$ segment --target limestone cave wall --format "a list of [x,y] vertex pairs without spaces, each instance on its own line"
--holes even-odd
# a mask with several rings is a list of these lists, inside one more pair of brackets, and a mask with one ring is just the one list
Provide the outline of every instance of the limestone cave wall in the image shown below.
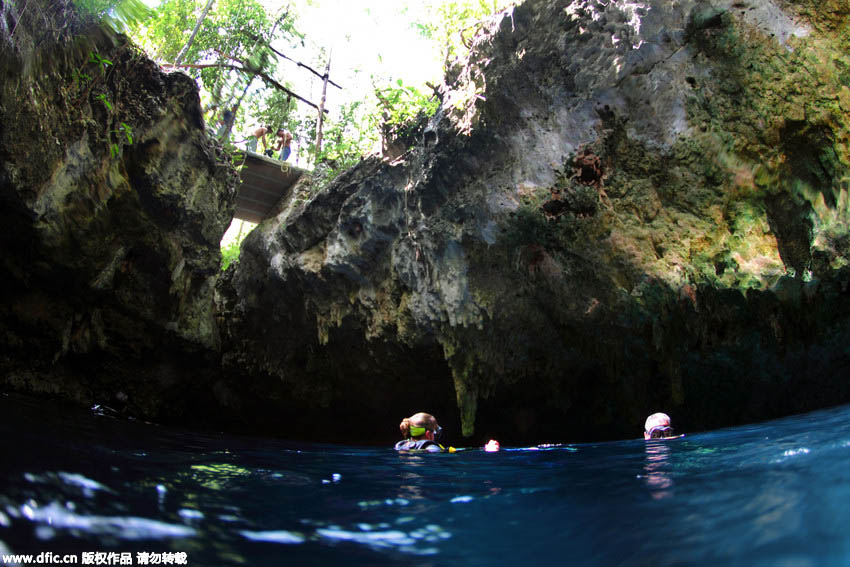
[[238,176],[205,132],[196,84],[184,74],[165,74],[126,39],[107,28],[80,19],[67,1],[15,3],[0,2],[0,226],[2,299],[0,303],[1,371],[3,387],[101,405],[142,418],[190,423],[203,422],[217,407],[211,391],[218,374],[219,337],[214,304],[214,288],[219,272],[219,242],[231,218]]
[[637,436],[647,413],[664,409],[687,431],[774,417],[847,401],[848,278],[847,249],[850,83],[848,8],[839,2],[529,1],[495,18],[474,39],[471,57],[452,66],[443,88],[441,109],[429,121],[418,144],[392,162],[369,159],[329,185],[305,191],[248,237],[239,266],[222,283],[227,325],[223,347],[227,402],[257,415],[277,415],[314,435],[343,441],[353,425],[370,440],[388,441],[400,417],[430,410],[457,433],[479,441],[490,435],[517,443]]

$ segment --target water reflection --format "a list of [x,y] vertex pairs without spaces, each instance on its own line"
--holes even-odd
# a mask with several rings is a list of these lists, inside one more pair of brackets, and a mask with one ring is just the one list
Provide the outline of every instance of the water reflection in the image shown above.
[[484,481],[485,486],[487,490],[489,496],[494,496],[499,494],[502,490],[501,486],[497,486],[489,479]]
[[189,467],[193,470],[192,479],[201,486],[208,489],[216,491],[228,489],[235,482],[242,477],[247,477],[251,475],[251,471],[242,467],[226,463],[210,463],[201,465],[193,465]]
[[398,498],[406,500],[421,500],[427,498],[423,489],[424,479],[423,475],[416,472],[408,471],[404,471],[399,475],[405,484],[398,486]]
[[670,474],[668,461],[670,453],[670,448],[666,442],[662,441],[650,441],[645,443],[646,461],[644,467],[644,473],[643,477],[650,491],[652,498],[658,500],[672,496],[674,483]]
[[398,492],[398,498],[408,500],[421,500],[425,498],[425,495],[422,487],[414,485],[400,485]]

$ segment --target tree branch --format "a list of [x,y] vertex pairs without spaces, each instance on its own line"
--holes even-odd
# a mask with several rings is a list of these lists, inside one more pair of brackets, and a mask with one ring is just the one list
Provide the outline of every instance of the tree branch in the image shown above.
[[273,26],[270,32],[269,36],[273,38],[276,28],[277,30],[278,25],[288,17],[290,5],[287,5],[286,11],[279,17],[278,17]]
[[[296,63],[297,66],[302,67],[306,69],[311,72],[318,77],[324,80],[325,76],[307,65],[293,59],[278,51],[268,43],[266,43],[267,47],[274,53],[280,57],[290,61]],[[340,89],[345,90],[339,85],[328,78],[328,83]],[[249,37],[256,39],[262,39],[249,33],[248,32]]]
[[[318,110],[319,106],[289,90],[264,72],[254,69],[223,63],[201,64],[180,64],[180,65],[164,63],[160,65],[165,68],[195,68],[199,69],[210,68],[223,68],[251,74],[258,77],[275,88],[284,92],[290,96],[299,100]],[[328,113],[325,108],[323,112]]]

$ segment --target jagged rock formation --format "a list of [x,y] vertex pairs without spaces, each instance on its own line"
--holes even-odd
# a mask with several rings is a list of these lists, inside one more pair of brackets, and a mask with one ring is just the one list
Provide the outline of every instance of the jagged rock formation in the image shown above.
[[232,167],[225,166],[204,128],[196,84],[183,74],[166,75],[123,38],[77,18],[68,2],[0,3],[0,213],[2,257],[0,319],[2,385],[26,391],[58,395],[85,403],[105,404],[138,416],[184,422],[203,421],[203,414],[215,408],[211,384],[218,377],[219,341],[213,297],[220,261],[219,242],[230,221],[238,178]]
[[215,391],[223,407],[296,436],[329,439],[391,440],[397,420],[418,410],[431,411],[457,432],[495,435],[508,442],[551,441],[638,435],[645,415],[663,408],[688,430],[783,415],[850,399],[846,378],[850,316],[847,219],[850,172],[850,15],[844,2],[717,1],[527,1],[476,36],[470,59],[449,73],[441,111],[429,121],[420,144],[391,164],[370,158],[323,189],[299,198],[248,236],[239,267],[222,282],[224,374]]

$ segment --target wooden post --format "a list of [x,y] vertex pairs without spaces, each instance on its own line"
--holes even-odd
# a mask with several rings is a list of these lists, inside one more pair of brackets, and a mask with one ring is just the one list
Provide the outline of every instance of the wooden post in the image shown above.
[[326,99],[326,95],[329,78],[329,73],[332,51],[329,56],[325,71],[323,78],[323,87],[322,94],[319,106],[316,145],[316,158],[317,162],[321,151],[323,122],[324,114],[324,107]]

